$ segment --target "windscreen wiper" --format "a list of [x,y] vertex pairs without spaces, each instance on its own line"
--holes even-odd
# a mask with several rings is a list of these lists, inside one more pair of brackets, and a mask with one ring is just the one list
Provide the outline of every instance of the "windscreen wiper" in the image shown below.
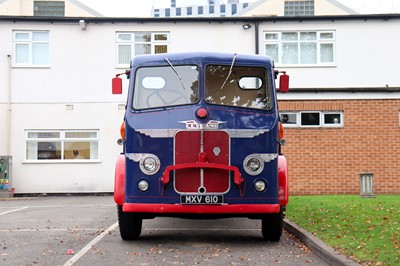
[[225,80],[221,87],[221,91],[226,84],[228,80],[232,73],[232,68],[233,70],[234,63],[236,59],[236,55],[238,54],[234,53],[233,59],[232,61],[228,75]]
[[186,90],[185,86],[184,85],[181,77],[173,65],[167,57],[164,60],[167,62],[175,73],[179,80],[182,86],[182,88]]

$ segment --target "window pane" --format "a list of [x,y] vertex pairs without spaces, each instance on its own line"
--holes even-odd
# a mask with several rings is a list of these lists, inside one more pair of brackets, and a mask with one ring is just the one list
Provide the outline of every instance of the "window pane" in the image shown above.
[[298,64],[298,44],[296,43],[283,43],[282,46],[282,63],[285,64]]
[[38,143],[36,142],[27,142],[26,149],[26,159],[29,160],[37,160],[38,158]]
[[[250,67],[234,66],[228,80],[225,82],[226,78],[229,75],[230,65],[208,65],[206,68],[206,101],[211,104],[221,105],[242,107],[260,109],[269,109],[271,106],[271,100],[269,96],[270,91],[269,82],[264,79],[268,76],[265,69],[254,67]],[[247,86],[250,84],[239,82],[243,77],[247,77],[247,82],[252,80],[255,83],[251,85],[252,89],[245,89],[239,85]]]
[[132,39],[132,34],[127,34],[119,33],[121,34],[117,34],[117,40],[120,41],[131,41]]
[[279,38],[279,37],[278,33],[266,33],[265,35],[265,39],[268,40],[278,40]]
[[168,39],[168,35],[166,34],[156,34],[154,35],[155,41],[167,41]]
[[155,45],[155,54],[163,53],[167,53],[167,45]]
[[267,44],[265,50],[266,48],[266,55],[270,56],[275,62],[279,62],[279,48],[278,44]]
[[37,159],[42,160],[50,160],[61,159],[61,142],[38,142]]
[[320,59],[321,63],[330,63],[334,61],[333,56],[333,44],[331,43],[329,44],[321,44],[320,49],[321,57]]
[[297,124],[297,115],[294,113],[291,113],[287,114],[283,114],[281,115],[282,123],[285,124],[290,124],[294,125]]
[[327,124],[340,124],[341,122],[341,118],[340,114],[324,114],[324,123]]
[[65,141],[64,144],[64,159],[92,159],[91,156],[91,151],[90,146],[91,148],[90,142],[73,142]]
[[60,132],[28,132],[28,138],[60,138]]
[[298,40],[298,36],[297,32],[284,32],[286,33],[282,33],[282,40],[287,41],[296,41]]
[[28,64],[29,62],[29,45],[27,44],[16,44],[16,55],[15,62],[19,64]]
[[198,78],[199,72],[198,67],[191,65],[179,65],[175,67],[176,71],[180,74],[181,80],[176,77],[176,73],[169,66],[157,67],[143,67],[138,69],[136,74],[134,99],[133,105],[135,109],[141,109],[189,104],[194,103],[198,101],[199,90],[198,86],[199,82]]
[[149,33],[135,33],[135,41],[138,42],[151,42],[151,34]]
[[118,64],[129,64],[132,57],[131,52],[131,45],[118,45]]
[[29,41],[29,33],[15,33],[15,40],[22,41],[22,40],[27,41]]
[[316,32],[301,32],[300,35],[300,40],[316,40]]
[[33,41],[35,41],[48,42],[49,40],[49,36],[48,32],[33,32]]
[[44,65],[48,65],[49,63],[49,51],[48,47],[49,47],[48,43],[34,43],[33,46],[33,52],[32,56],[33,60],[33,64]]
[[300,64],[316,64],[317,62],[317,54],[316,43],[301,43],[300,46]]
[[97,138],[97,132],[65,132],[65,138]]
[[316,126],[320,125],[320,113],[301,113],[301,125],[312,126]]
[[333,33],[331,32],[327,33],[329,32],[325,33],[321,33],[320,35],[320,39],[325,39],[323,40],[329,39],[333,39]]
[[135,44],[135,55],[147,54],[151,54],[151,45],[149,44]]

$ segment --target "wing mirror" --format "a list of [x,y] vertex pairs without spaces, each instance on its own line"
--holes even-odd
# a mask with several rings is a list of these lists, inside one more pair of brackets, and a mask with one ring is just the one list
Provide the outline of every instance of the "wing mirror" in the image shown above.
[[280,75],[279,82],[279,92],[285,93],[289,91],[289,76],[288,74],[287,76],[285,71],[283,71],[279,73],[283,73],[283,75]]
[[112,80],[112,94],[122,94],[122,79],[118,76],[123,75],[127,75],[128,80],[130,77],[130,70],[126,70],[124,73],[116,74],[116,75]]

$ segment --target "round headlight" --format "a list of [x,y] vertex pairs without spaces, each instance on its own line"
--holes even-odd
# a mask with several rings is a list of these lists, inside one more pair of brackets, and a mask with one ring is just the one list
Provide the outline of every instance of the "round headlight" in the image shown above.
[[139,180],[138,186],[139,190],[143,191],[143,192],[148,190],[149,186],[149,183],[145,180],[141,180],[140,182]]
[[256,175],[260,174],[263,170],[264,166],[264,161],[258,156],[254,154],[246,157],[243,163],[244,169],[249,175]]
[[149,157],[145,159],[143,163],[143,166],[147,171],[152,172],[157,168],[157,164],[155,159],[151,157]]
[[152,154],[147,154],[142,158],[141,159],[139,165],[142,172],[148,175],[152,175],[156,173],[160,168],[160,161],[158,157],[156,155]]
[[257,180],[254,184],[255,190],[259,192],[261,192],[265,191],[266,187],[266,183],[262,180]]
[[246,165],[249,170],[253,172],[257,172],[260,168],[261,167],[261,163],[259,159],[257,158],[251,158],[247,161]]

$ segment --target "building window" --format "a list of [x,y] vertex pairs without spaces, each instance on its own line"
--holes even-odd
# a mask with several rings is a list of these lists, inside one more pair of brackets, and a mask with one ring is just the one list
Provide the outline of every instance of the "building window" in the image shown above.
[[198,6],[198,15],[203,15],[203,6]]
[[34,1],[34,7],[33,5],[34,12],[34,16],[49,16],[64,17],[65,15],[65,2],[63,1]]
[[181,16],[181,8],[176,8],[176,16]]
[[286,127],[344,127],[343,118],[343,112],[339,111],[299,111],[297,112],[281,112],[281,118],[282,124]]
[[187,7],[187,15],[190,16],[192,15],[192,7]]
[[314,0],[287,0],[285,1],[284,10],[284,16],[313,16],[314,14]]
[[168,9],[165,9],[165,17],[170,17],[170,8],[166,8]]
[[335,62],[335,31],[308,31],[306,32],[264,32],[265,54],[271,57],[277,64],[284,65],[333,65]]
[[26,161],[65,161],[76,160],[89,161],[98,160],[98,141],[99,143],[98,134],[98,130],[40,130],[29,130],[25,132],[26,140]]
[[231,8],[232,12],[231,10],[232,15],[236,14],[237,12],[237,4],[232,4]]
[[210,5],[212,6],[209,6],[209,14],[214,14],[214,5]]
[[13,34],[14,58],[14,66],[49,66],[49,31],[14,31]]
[[303,126],[320,126],[321,123],[320,118],[320,113],[318,112],[301,112],[300,115],[300,125]]
[[164,53],[168,52],[169,40],[169,33],[163,32],[116,32],[117,46],[117,65],[125,68],[129,66],[131,58],[136,55],[147,54],[155,54]]
[[226,10],[226,6],[224,5],[220,5],[220,12],[221,14],[225,14]]

